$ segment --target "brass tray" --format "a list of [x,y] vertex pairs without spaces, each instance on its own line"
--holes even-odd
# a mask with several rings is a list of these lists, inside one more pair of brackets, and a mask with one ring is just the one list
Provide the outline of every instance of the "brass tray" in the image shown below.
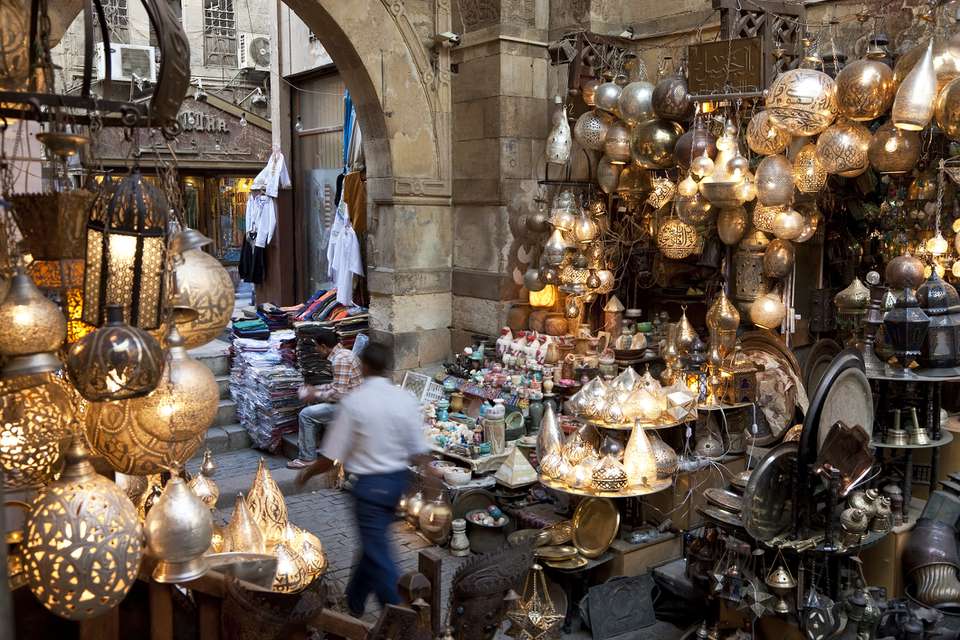
[[545,560],[556,561],[569,559],[577,555],[577,548],[569,545],[552,545],[540,547],[534,550],[535,557]]
[[589,559],[598,558],[605,552],[616,537],[620,524],[620,514],[613,502],[607,498],[600,498],[592,497],[580,502],[573,517],[573,544],[582,556]]
[[744,528],[744,524],[739,515],[735,514],[720,508],[709,506],[696,507],[698,512],[705,517],[720,523],[720,524],[742,529]]
[[557,569],[568,570],[573,570],[581,568],[587,565],[589,561],[583,557],[578,555],[567,559],[558,561],[545,561],[545,564],[550,567]]
[[573,534],[573,525],[571,520],[565,520],[560,522],[556,523],[545,529],[543,531],[548,533],[548,544],[559,545],[569,544],[572,540]]
[[619,491],[613,492],[606,492],[590,488],[578,489],[572,488],[563,483],[558,482],[541,475],[539,478],[539,483],[545,487],[569,494],[589,497],[618,498],[636,497],[653,494],[666,489],[672,486],[672,480],[669,478],[661,480],[656,480],[654,484],[647,486],[642,486],[637,488],[627,487]]
[[704,490],[704,496],[709,503],[731,513],[738,514],[742,511],[742,498],[738,495],[730,491],[720,488],[712,487]]
[[507,537],[507,542],[512,546],[525,546],[523,545],[539,546],[540,537],[543,531],[538,529],[522,529],[510,533]]

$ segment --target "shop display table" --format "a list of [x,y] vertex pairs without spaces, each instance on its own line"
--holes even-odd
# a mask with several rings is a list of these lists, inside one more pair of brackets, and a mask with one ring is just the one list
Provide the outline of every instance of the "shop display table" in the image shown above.
[[432,452],[443,456],[470,468],[474,474],[494,473],[506,459],[509,454],[509,450],[496,454],[492,454],[473,458],[456,453],[434,444],[430,444],[430,448]]
[[930,449],[930,487],[932,492],[937,480],[939,471],[939,449],[953,441],[953,435],[950,431],[944,430],[940,434],[940,440],[930,440],[929,444],[919,445],[895,445],[872,441],[870,445],[877,449],[877,457],[883,464],[902,466],[903,472],[902,490],[904,496],[912,496],[913,468],[913,455],[915,450]]

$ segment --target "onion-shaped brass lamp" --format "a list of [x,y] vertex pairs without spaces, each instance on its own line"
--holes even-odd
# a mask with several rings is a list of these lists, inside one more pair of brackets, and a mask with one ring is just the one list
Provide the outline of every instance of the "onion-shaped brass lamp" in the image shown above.
[[181,258],[175,266],[176,295],[175,306],[193,309],[197,315],[183,322],[177,321],[177,327],[183,338],[185,348],[191,349],[205,344],[218,337],[229,322],[234,309],[235,296],[233,283],[228,272],[216,258],[198,249],[190,249],[181,253]]
[[209,568],[203,554],[210,548],[213,532],[213,520],[210,510],[191,490],[179,475],[172,475],[162,494],[147,515],[144,528],[149,553],[159,561],[151,576],[158,582],[165,583],[187,582],[204,575]]
[[132,326],[148,330],[158,328],[161,323],[161,309],[165,294],[164,272],[166,257],[168,203],[160,191],[145,180],[137,168],[114,188],[113,194],[101,193],[92,207],[87,226],[83,321],[99,327],[105,322],[107,306],[115,304],[123,307],[125,320]]
[[3,377],[57,371],[62,365],[56,353],[66,337],[67,322],[64,315],[53,301],[48,300],[25,273],[18,272],[13,278],[7,295],[0,306],[0,354],[10,358],[2,372]]

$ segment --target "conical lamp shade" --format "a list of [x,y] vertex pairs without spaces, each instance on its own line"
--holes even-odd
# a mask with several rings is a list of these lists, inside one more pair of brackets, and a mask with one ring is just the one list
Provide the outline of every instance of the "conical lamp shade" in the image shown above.
[[223,534],[224,542],[224,550],[234,552],[265,553],[264,536],[252,515],[242,494],[238,494],[233,514]]
[[202,473],[199,473],[191,479],[189,486],[196,496],[201,499],[208,508],[214,509],[220,494],[219,488],[215,481],[211,478]]
[[265,544],[269,550],[282,541],[284,530],[287,524],[287,510],[282,492],[265,465],[262,457],[259,464],[257,473],[247,498],[248,506],[251,514],[263,533]]
[[928,44],[921,60],[910,72],[898,88],[891,113],[892,120],[897,128],[916,131],[925,128],[933,117],[937,92],[937,79],[933,61],[933,41],[931,40]]
[[538,460],[543,460],[549,453],[559,450],[563,442],[563,436],[556,413],[553,407],[552,403],[545,403],[544,412],[540,424],[537,440],[537,452]]
[[303,559],[292,549],[282,542],[276,546],[277,566],[273,585],[273,590],[285,593],[297,593],[310,584],[310,577]]
[[653,449],[645,430],[638,423],[633,429],[624,452],[624,464],[628,477],[628,485],[632,487],[638,487],[654,483],[657,477],[657,467]]

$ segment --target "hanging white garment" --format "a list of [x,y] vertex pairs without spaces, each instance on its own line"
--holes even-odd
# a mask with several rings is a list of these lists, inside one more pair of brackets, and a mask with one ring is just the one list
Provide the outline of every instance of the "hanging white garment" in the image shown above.
[[330,236],[327,252],[328,268],[328,274],[337,289],[337,301],[342,304],[347,305],[353,304],[353,275],[363,275],[363,269],[358,238],[350,222],[348,207],[345,202],[341,201],[336,213]]
[[276,198],[280,188],[286,189],[291,187],[292,185],[282,152],[275,150],[271,155],[266,166],[254,179],[254,186],[262,186],[265,190],[267,195]]
[[275,201],[269,195],[253,195],[248,200],[245,218],[246,226],[246,232],[255,232],[254,246],[264,248],[270,243],[275,231],[277,222]]

